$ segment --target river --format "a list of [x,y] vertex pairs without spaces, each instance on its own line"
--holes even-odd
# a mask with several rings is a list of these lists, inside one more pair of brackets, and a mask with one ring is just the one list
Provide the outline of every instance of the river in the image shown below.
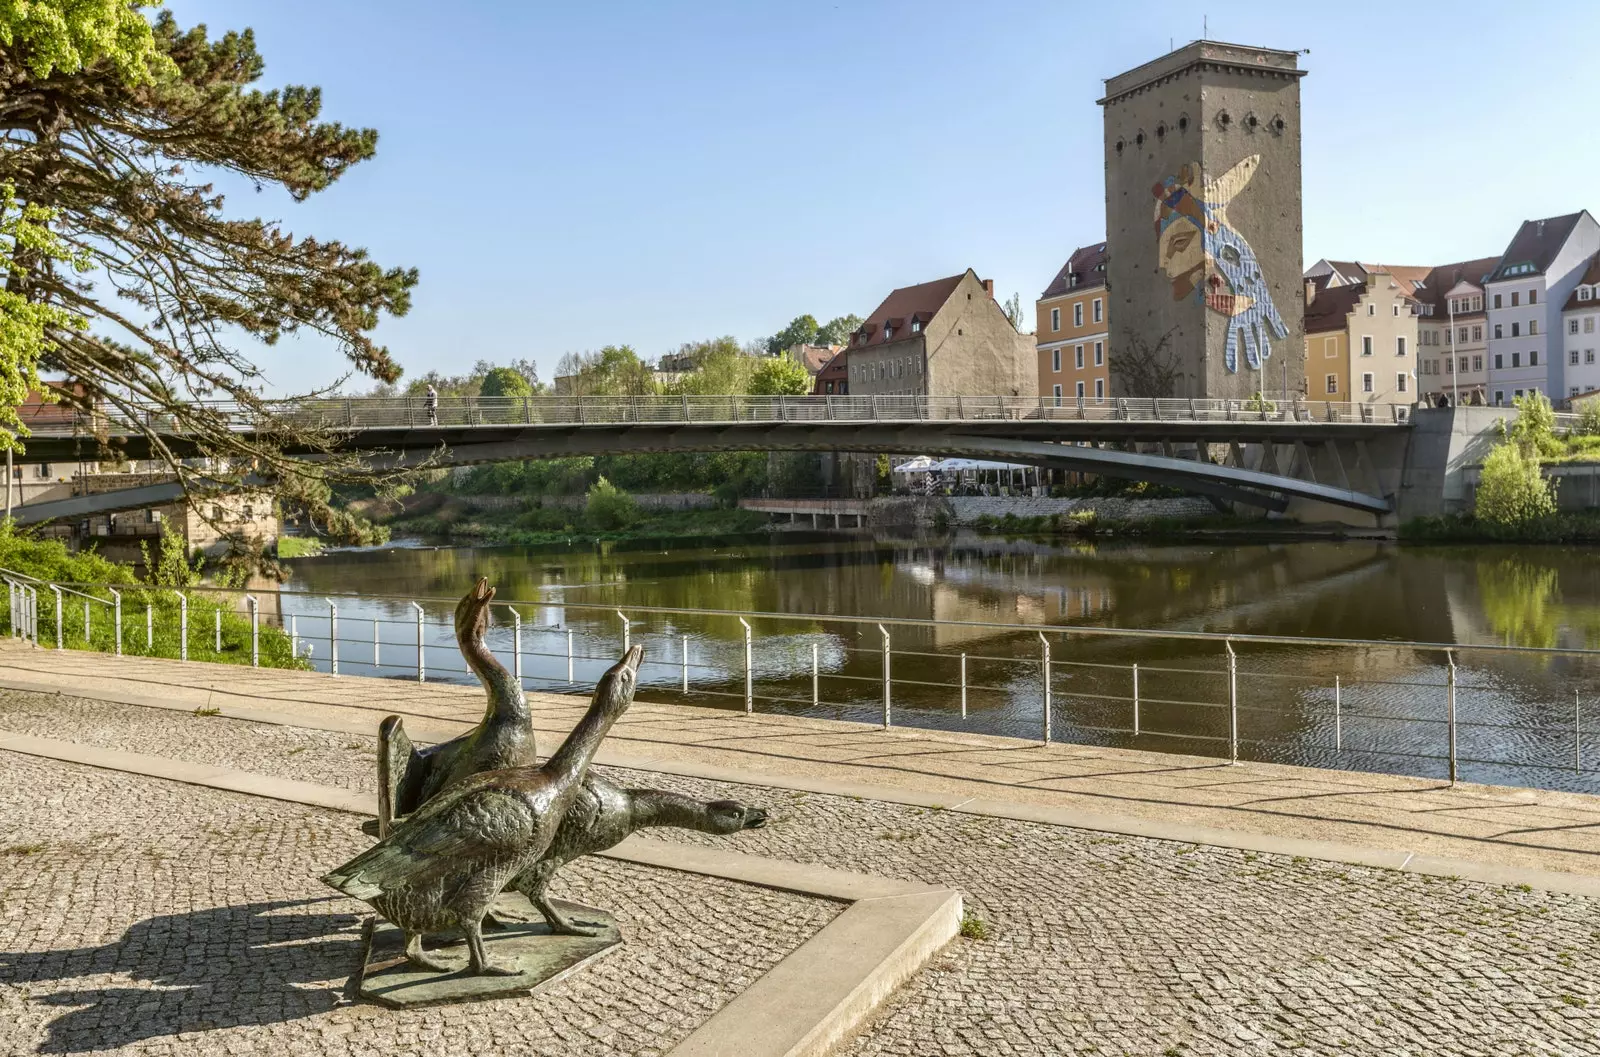
[[[416,678],[416,612],[407,599],[423,599],[428,677],[469,681],[452,646],[447,604],[482,574],[519,607],[523,672],[529,689],[566,688],[570,634],[574,684],[590,683],[621,649],[623,611],[651,660],[643,681],[654,699],[682,700],[684,646],[688,646],[690,701],[715,707],[744,708],[744,631],[737,618],[629,615],[640,606],[789,614],[793,620],[752,620],[752,687],[758,709],[877,721],[882,709],[882,640],[875,626],[827,620],[832,615],[1418,642],[1584,648],[1600,639],[1600,558],[1586,549],[1512,546],[1412,547],[1377,541],[1149,544],[1130,540],[1080,544],[962,535],[933,542],[786,533],[750,541],[586,544],[564,547],[453,548],[406,545],[295,560],[283,600],[318,668],[328,668],[327,595],[347,592],[388,599],[339,600],[341,672]],[[1443,651],[1384,645],[1330,648],[1240,644],[1235,652],[1240,754],[1245,758],[1443,777],[1447,771],[1450,660]],[[1226,756],[1230,721],[1226,647],[1214,642],[1108,636],[1053,636],[1051,679],[1053,736],[1065,741]],[[1455,652],[1459,773],[1464,780],[1597,791],[1600,713],[1597,657]],[[1038,738],[1043,722],[1038,636],[949,623],[935,628],[892,626],[892,699],[895,723]],[[501,610],[491,641],[511,666],[510,610]],[[378,666],[372,665],[374,628],[382,640]],[[962,667],[967,685],[966,717],[961,712]],[[819,675],[812,705],[813,648]]]

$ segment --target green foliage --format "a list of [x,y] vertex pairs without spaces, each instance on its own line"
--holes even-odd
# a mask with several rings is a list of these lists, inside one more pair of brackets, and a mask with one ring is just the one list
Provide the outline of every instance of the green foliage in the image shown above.
[[1557,570],[1514,559],[1479,562],[1477,576],[1483,615],[1501,641],[1513,645],[1547,648],[1557,645],[1560,620],[1556,611],[1559,594]]
[[280,536],[275,544],[278,559],[287,559],[316,556],[322,554],[324,547],[323,542],[315,538]]
[[751,373],[749,392],[754,395],[799,395],[811,393],[812,379],[808,371],[799,363],[786,357],[773,357],[760,360]]
[[1007,319],[1018,333],[1023,332],[1024,322],[1024,311],[1019,293],[1014,292],[1011,298],[1004,302],[1002,308]]
[[1543,393],[1535,391],[1525,396],[1514,398],[1513,403],[1518,412],[1507,431],[1508,439],[1522,448],[1525,454],[1535,457],[1557,457],[1563,452],[1563,445],[1555,434],[1555,415],[1551,403]]
[[140,540],[140,549],[143,563],[148,572],[149,582],[160,587],[186,588],[200,582],[204,558],[196,554],[192,566],[186,551],[185,539],[167,522],[163,522],[161,534],[156,544],[156,556],[152,558],[151,549],[145,541]]
[[639,520],[639,510],[631,495],[618,489],[602,475],[588,491],[585,515],[589,522],[601,530],[616,531],[628,528]]
[[849,336],[861,326],[864,321],[860,316],[850,314],[834,318],[820,327],[815,337],[814,344],[827,345],[848,345]]
[[28,434],[16,411],[31,391],[50,395],[37,376],[40,359],[57,347],[48,335],[52,331],[78,331],[86,325],[83,319],[62,307],[33,300],[15,291],[12,287],[27,288],[31,270],[46,262],[58,262],[77,272],[88,270],[88,257],[81,251],[71,251],[49,228],[57,213],[32,203],[18,204],[13,183],[0,184],[0,266],[5,273],[0,286],[0,450],[11,448],[22,450],[17,438]]
[[156,49],[150,23],[138,9],[159,6],[157,0],[0,0],[0,43],[17,54],[33,77],[44,79],[57,72],[70,75],[102,62],[112,68],[123,82],[133,86],[172,74],[171,60]]
[[579,354],[569,353],[561,357],[556,376],[570,378],[572,395],[653,395],[659,390],[650,366],[641,360],[630,345],[608,345],[598,351]]
[[1248,411],[1270,414],[1276,413],[1277,409],[1276,403],[1266,398],[1262,390],[1257,390],[1252,397],[1245,402],[1244,409]]
[[486,397],[521,397],[534,395],[534,390],[528,378],[518,371],[510,367],[494,367],[485,373],[481,386],[480,395]]
[[1580,410],[1576,433],[1584,437],[1600,437],[1600,399],[1591,399],[1583,402]]
[[797,344],[816,344],[820,325],[811,314],[805,314],[795,318],[782,330],[767,340],[766,349],[769,356],[776,356],[785,350]]
[[1537,452],[1512,439],[1494,447],[1483,464],[1476,497],[1475,516],[1480,521],[1500,529],[1526,525],[1555,514],[1554,485],[1544,479]]

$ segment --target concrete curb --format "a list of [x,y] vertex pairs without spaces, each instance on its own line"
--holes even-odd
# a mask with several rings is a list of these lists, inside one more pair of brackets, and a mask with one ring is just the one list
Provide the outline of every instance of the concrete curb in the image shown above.
[[[638,757],[601,748],[595,760],[601,765],[746,785],[858,798],[896,804],[1182,843],[1307,858],[1433,876],[1458,878],[1506,886],[1526,885],[1541,890],[1600,898],[1600,876],[1517,866],[1341,842],[1303,839],[1206,826],[1187,822],[1169,822],[1081,808],[1061,808],[989,798],[975,798],[951,805],[950,796],[847,780],[756,772],[726,766]],[[222,703],[215,706],[221,718],[373,737],[376,726],[365,722],[318,719],[264,709]],[[191,713],[193,707],[140,695],[90,691],[68,694],[55,684],[0,677],[0,688],[69,696]],[[419,742],[452,737],[473,724],[463,721],[408,719],[408,726]],[[143,774],[137,766],[114,768]]]
[[[707,848],[649,840],[635,835],[602,856],[610,859],[773,888],[850,904],[841,914],[694,1030],[668,1057],[822,1057],[840,1041],[860,1029],[896,988],[910,978],[959,932],[964,911],[959,891]],[[362,815],[373,814],[368,796],[322,785],[0,730],[0,750]]]

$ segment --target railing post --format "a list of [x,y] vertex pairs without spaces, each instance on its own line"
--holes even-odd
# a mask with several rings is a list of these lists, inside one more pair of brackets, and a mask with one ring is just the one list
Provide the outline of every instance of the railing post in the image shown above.
[[38,617],[39,613],[38,600],[38,593],[35,587],[29,586],[28,590],[29,596],[29,622],[33,646],[37,649],[39,642]]
[[1335,675],[1335,716],[1335,743],[1336,751],[1342,751],[1342,690],[1340,677]]
[[1041,647],[1041,669],[1043,693],[1043,742],[1048,746],[1052,740],[1052,699],[1050,647],[1048,639],[1042,631],[1038,635]]
[[330,626],[329,630],[330,644],[330,674],[333,678],[339,675],[338,666],[337,604],[333,599],[324,597],[329,607],[329,616]]
[[219,606],[214,612],[214,653],[220,655],[222,644],[221,611]]
[[59,651],[63,649],[63,613],[62,594],[59,586],[51,584],[49,589],[53,592],[55,599],[55,626],[56,638],[55,649]]
[[686,695],[689,691],[689,637],[684,634],[681,638],[681,680],[682,692]]
[[380,638],[380,620],[376,618],[372,620],[373,630],[373,666],[376,670],[381,667]]
[[115,589],[108,588],[114,599],[114,621],[115,655],[119,657],[123,655],[122,634],[122,600],[120,592]]
[[91,634],[91,624],[90,601],[87,597],[83,600],[84,622],[84,639],[86,647],[92,645]]
[[1238,763],[1238,711],[1237,688],[1237,658],[1230,640],[1225,640],[1228,657],[1229,726],[1229,740],[1230,762],[1234,764]]
[[416,667],[417,679],[419,683],[425,682],[425,668],[424,609],[419,603],[412,601],[411,605],[415,611],[416,619]]
[[513,627],[513,673],[520,689],[523,676],[522,667],[521,636],[521,624],[520,613],[512,607]]
[[180,601],[180,661],[188,661],[188,644],[187,640],[188,622],[188,614],[187,595],[178,592],[178,597]]
[[246,594],[244,598],[248,605],[251,625],[251,667],[259,667],[259,602],[258,597]]
[[570,686],[574,681],[574,648],[573,633],[572,629],[568,627],[565,634],[566,642],[566,659],[567,681]]
[[1136,737],[1140,735],[1141,727],[1139,681],[1139,675],[1138,664],[1133,664],[1132,669],[1132,696],[1133,718],[1133,735]]
[[1582,758],[1581,751],[1581,702],[1580,691],[1574,690],[1574,767],[1575,773],[1581,773]]
[[290,620],[289,631],[291,638],[291,656],[295,658],[299,658],[298,625],[298,619],[297,614],[290,614]]
[[815,708],[819,703],[819,644],[814,642],[811,644],[812,666],[811,680],[812,704]]
[[1448,667],[1447,680],[1448,770],[1450,783],[1454,785],[1457,781],[1458,773],[1457,750],[1457,716],[1456,699],[1457,671],[1453,656],[1453,651],[1446,650]]
[[18,614],[16,600],[16,584],[7,578],[6,582],[8,589],[8,619],[11,637],[15,638],[17,634],[17,620]]
[[147,601],[146,610],[147,650],[153,652],[153,604]]
[[622,622],[623,651],[627,652],[631,647],[630,621],[621,610],[615,610],[616,614]]
[[748,715],[753,713],[753,664],[752,631],[751,627],[745,619],[741,617],[737,619],[743,628],[744,650],[744,697],[745,711]]
[[968,704],[967,683],[967,655],[964,651],[960,656],[960,701],[961,717],[964,721],[967,717]]
[[891,665],[891,641],[890,634],[883,624],[877,624],[882,640],[882,720],[884,729],[889,729],[892,725],[891,688],[892,684]]

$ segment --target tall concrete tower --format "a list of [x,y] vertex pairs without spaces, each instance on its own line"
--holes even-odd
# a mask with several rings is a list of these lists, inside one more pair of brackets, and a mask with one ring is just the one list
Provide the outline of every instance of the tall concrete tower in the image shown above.
[[[1301,117],[1297,53],[1199,41],[1108,80],[1102,104],[1104,116],[1106,209],[1113,393],[1120,395],[1248,399],[1259,390],[1272,400],[1304,391],[1305,365],[1301,187]],[[1166,387],[1167,393],[1132,391]]]

